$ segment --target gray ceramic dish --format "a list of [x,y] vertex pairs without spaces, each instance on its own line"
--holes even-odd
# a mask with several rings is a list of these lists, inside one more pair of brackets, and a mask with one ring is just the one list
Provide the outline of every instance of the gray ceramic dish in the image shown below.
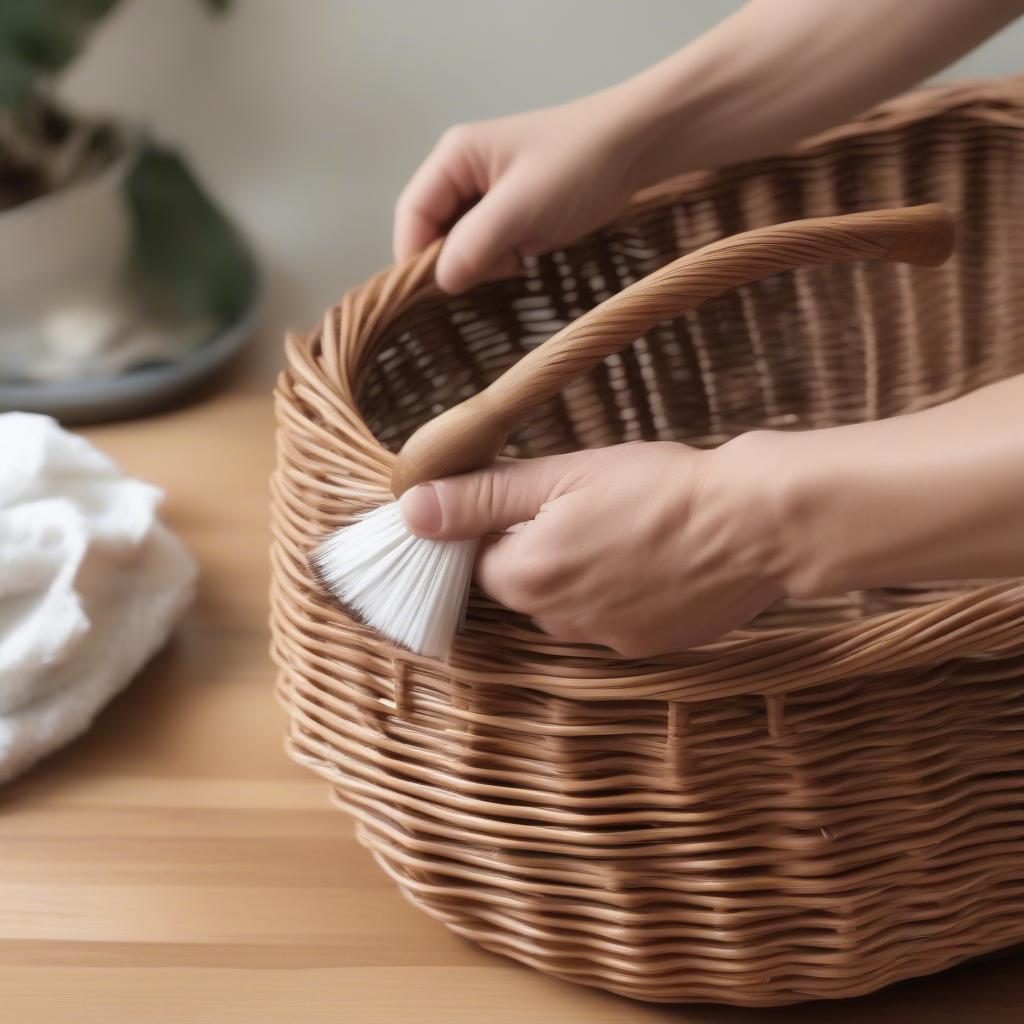
[[221,369],[240,350],[251,335],[259,318],[260,298],[257,288],[250,305],[235,322],[226,326],[213,338],[174,362],[131,369],[114,377],[55,383],[0,384],[0,411],[24,411],[50,415],[68,425],[92,423],[141,415],[167,406],[181,399]]
[[142,139],[137,145],[124,186],[134,237],[130,266],[135,287],[174,324],[213,322],[208,338],[173,361],[142,365],[108,377],[55,382],[0,381],[0,412],[14,410],[49,414],[67,424],[81,424],[140,415],[174,403],[216,373],[239,351],[253,332],[260,312],[262,288],[256,264],[246,240],[208,195],[178,154]]

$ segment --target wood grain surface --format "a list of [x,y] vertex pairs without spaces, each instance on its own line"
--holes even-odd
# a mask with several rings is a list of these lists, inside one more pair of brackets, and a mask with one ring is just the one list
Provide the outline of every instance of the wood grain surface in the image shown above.
[[1015,955],[895,987],[868,999],[767,1011],[641,1005],[557,982],[472,947],[406,904],[357,842],[347,817],[329,806],[324,784],[291,764],[282,751],[284,719],[273,698],[273,673],[267,654],[267,479],[273,455],[270,393],[261,375],[241,374],[224,389],[176,412],[84,432],[130,471],[166,488],[165,519],[182,535],[202,565],[201,593],[172,643],[102,715],[88,735],[0,792],[0,1023],[5,1024],[251,1024],[303,1022],[506,1024],[538,1021],[565,1024],[870,1022],[874,1024],[1015,1024],[1024,1018],[1024,957]]

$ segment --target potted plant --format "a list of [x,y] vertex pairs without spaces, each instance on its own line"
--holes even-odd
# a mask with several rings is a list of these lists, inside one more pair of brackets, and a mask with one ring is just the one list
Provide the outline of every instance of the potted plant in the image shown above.
[[[0,406],[69,413],[71,419],[96,418],[73,411],[81,405],[81,382],[123,375],[126,371],[174,362],[178,355],[193,350],[251,304],[256,275],[248,251],[177,155],[154,145],[139,130],[69,109],[56,95],[53,83],[86,44],[92,29],[120,0],[2,0],[0,7]],[[146,372],[118,384],[123,395],[142,396],[145,408]],[[230,0],[197,0],[215,11],[224,11]]]

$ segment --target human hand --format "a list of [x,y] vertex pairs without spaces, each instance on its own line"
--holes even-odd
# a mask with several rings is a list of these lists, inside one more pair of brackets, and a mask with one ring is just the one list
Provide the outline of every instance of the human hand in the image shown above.
[[445,133],[403,191],[396,205],[394,227],[394,258],[402,260],[448,232],[435,272],[440,288],[451,293],[462,292],[483,280],[514,275],[522,256],[539,254],[567,244],[612,219],[639,185],[633,169],[639,155],[635,138],[640,124],[624,98],[613,89],[568,104],[509,117],[455,126]]
[[779,152],[809,134],[839,122],[937,72],[1019,14],[1021,0],[942,0],[902,5],[896,18],[891,0],[862,0],[856,4],[815,0],[751,0],[738,11],[670,57],[614,87],[566,104],[519,115],[455,126],[445,133],[409,182],[397,202],[394,221],[394,256],[401,261],[447,233],[436,269],[437,284],[446,292],[459,293],[486,279],[514,275],[521,258],[567,245],[613,218],[637,189],[691,169],[720,166]]
[[542,629],[558,639],[603,644],[631,658],[681,650],[718,637],[747,622],[780,597],[804,599],[925,581],[1024,577],[1024,532],[1020,528],[1024,491],[1024,373],[935,407],[885,420],[808,431],[751,431],[709,452],[665,442],[642,442],[530,460],[498,462],[486,469],[417,486],[400,498],[407,527],[420,536],[448,539],[483,537],[477,563],[477,581],[498,601],[533,618]]
[[483,536],[475,575],[485,591],[506,606],[531,616],[541,629],[560,640],[603,644],[630,658],[677,651],[716,638],[750,620],[782,594],[771,570],[773,537],[765,503],[752,485],[757,477],[738,446],[707,453],[680,444],[644,442],[530,460],[500,462],[487,469],[418,486],[403,495],[400,505],[408,527],[420,536],[449,539]]

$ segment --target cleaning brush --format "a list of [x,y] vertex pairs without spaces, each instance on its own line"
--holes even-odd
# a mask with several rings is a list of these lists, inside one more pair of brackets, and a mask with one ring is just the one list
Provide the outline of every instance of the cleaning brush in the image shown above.
[[445,657],[465,609],[477,545],[477,540],[441,541],[419,538],[407,531],[397,502],[391,502],[360,516],[352,525],[335,531],[318,546],[313,555],[314,568],[321,581],[354,616],[402,646],[430,657]]
[[[484,390],[423,425],[405,443],[394,464],[390,487],[396,499],[415,484],[483,468],[498,456],[513,429],[573,381],[662,321],[670,320],[735,287],[793,268],[870,259],[937,267],[953,250],[953,220],[943,207],[931,205],[802,220],[759,228],[709,244],[672,262],[601,303],[523,357]],[[362,515],[323,540],[312,554],[313,569],[325,586],[350,613],[402,647],[431,658],[447,657],[466,606],[477,540],[442,541],[420,538],[407,531],[396,500]]]

